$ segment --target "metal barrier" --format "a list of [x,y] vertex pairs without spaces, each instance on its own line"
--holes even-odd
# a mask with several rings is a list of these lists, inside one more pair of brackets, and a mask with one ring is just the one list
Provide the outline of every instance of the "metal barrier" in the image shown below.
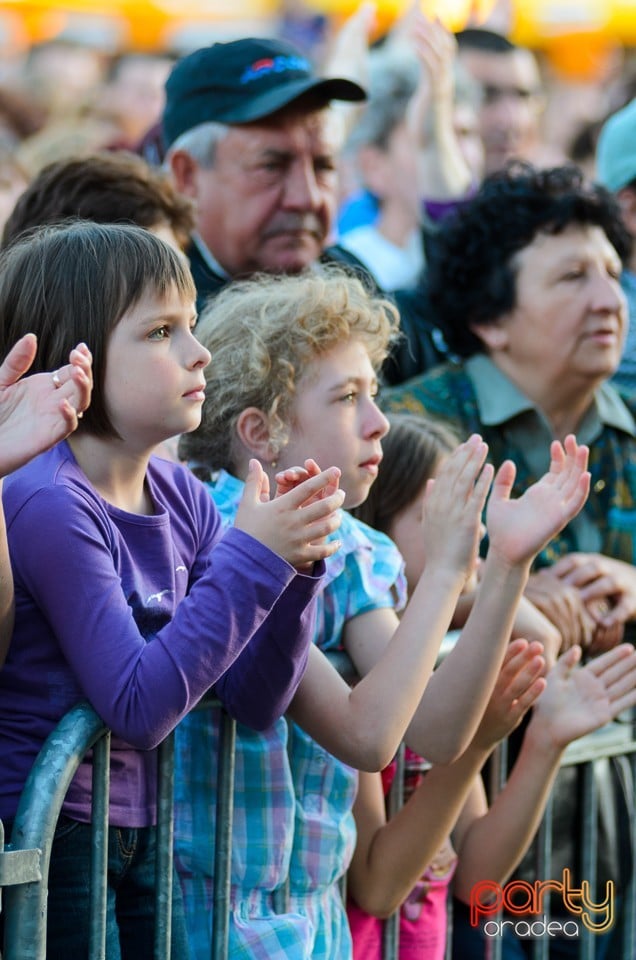
[[[46,960],[46,908],[49,861],[55,829],[65,795],[82,758],[93,747],[93,789],[89,960],[103,960],[105,953],[106,927],[106,891],[110,740],[110,732],[89,704],[83,702],[68,712],[46,740],[27,779],[13,825],[10,842],[3,850],[4,832],[0,821],[0,887],[4,895],[2,906],[4,917],[4,960]],[[197,707],[216,707],[221,711],[219,757],[217,839],[215,863],[214,934],[211,960],[226,960],[228,953],[228,933],[233,802],[235,723],[213,698],[204,698]],[[158,747],[157,842],[154,960],[166,960],[170,957],[173,848],[174,735],[172,734]]]
[[[49,860],[55,828],[66,792],[83,756],[93,748],[93,805],[89,959],[100,960],[105,956],[105,922],[110,733],[89,704],[80,704],[67,714],[46,741],[24,787],[8,846],[3,848],[3,829],[0,821],[0,889],[5,925],[4,960],[46,960],[46,903]],[[212,960],[227,960],[228,951],[235,732],[236,725],[215,700],[206,697],[197,707],[221,709],[216,836],[213,940],[211,954]],[[154,960],[166,960],[170,957],[171,929],[173,810],[173,734],[158,747],[158,851],[156,871],[156,922]],[[632,774],[636,774],[636,742],[630,725],[615,723],[592,735],[572,744],[565,753],[563,765],[584,764],[584,823],[583,827],[584,875],[593,877],[596,864],[596,812],[598,799],[589,761],[602,757],[630,756]],[[624,895],[622,955],[610,960],[633,960],[636,956],[636,892],[633,882]],[[547,877],[551,845],[549,808],[537,837],[537,877]],[[385,923],[384,960],[397,960],[399,947],[399,930],[396,915]],[[585,930],[580,942],[579,960],[593,960],[594,935]],[[549,944],[544,940],[535,942],[532,960],[546,960]],[[500,959],[501,941],[492,939],[492,960]],[[342,658],[336,658],[336,666],[351,671]],[[636,843],[636,823],[631,822],[633,839]]]

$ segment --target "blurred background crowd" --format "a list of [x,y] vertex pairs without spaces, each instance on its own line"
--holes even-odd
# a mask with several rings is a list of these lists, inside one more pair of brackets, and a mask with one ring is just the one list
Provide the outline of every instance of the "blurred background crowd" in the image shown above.
[[[364,14],[370,57],[351,28],[346,45],[347,18],[361,17],[358,0],[108,0],[72,0],[61,2],[0,2],[0,218],[3,222],[23,186],[46,162],[101,149],[135,148],[162,113],[165,80],[176,58],[203,44],[247,35],[280,37],[291,41],[321,68],[329,61],[338,72],[361,80],[371,91],[371,106],[353,123],[342,165],[340,235],[368,223],[355,206],[351,217],[347,202],[363,187],[377,198],[384,188],[378,184],[378,148],[389,154],[391,172],[399,170],[400,141],[392,136],[419,82],[417,50],[407,51],[414,14],[406,0],[381,0]],[[636,2],[632,0],[503,0],[444,0],[427,0],[420,7],[430,20],[438,16],[449,31],[467,35],[454,58],[454,126],[466,166],[474,183],[512,154],[550,164],[571,158],[592,173],[597,134],[605,118],[630,101],[636,91]],[[439,89],[444,52],[438,40],[436,50],[419,50],[419,60],[428,57],[428,75],[421,90],[424,146],[438,134],[431,105],[444,94]],[[403,221],[387,230],[405,253],[392,276],[378,278],[384,287],[407,286],[419,267],[420,252],[407,247],[412,225]],[[484,28],[511,41],[522,50],[510,75],[511,58],[496,58],[508,84],[499,82],[491,51],[475,49],[469,38],[473,27]],[[434,200],[461,195],[465,170],[453,167],[443,149],[444,182],[436,185],[435,155],[424,173]],[[354,235],[349,248],[359,256]]]

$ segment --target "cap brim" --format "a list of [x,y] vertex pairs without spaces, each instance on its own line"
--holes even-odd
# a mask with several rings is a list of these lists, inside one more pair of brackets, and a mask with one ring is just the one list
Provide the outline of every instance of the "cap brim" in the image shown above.
[[344,78],[325,78],[318,80],[314,79],[293,81],[270,90],[243,103],[231,106],[223,113],[218,112],[215,118],[219,123],[237,124],[253,122],[271,115],[305,95],[310,93],[315,94],[318,100],[324,100],[325,105],[333,100],[360,102],[367,98],[366,90],[355,82]]

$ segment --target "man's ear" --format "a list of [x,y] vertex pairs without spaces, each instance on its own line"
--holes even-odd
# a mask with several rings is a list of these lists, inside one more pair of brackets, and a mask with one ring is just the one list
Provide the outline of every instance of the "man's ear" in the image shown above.
[[492,324],[474,323],[469,325],[469,330],[483,343],[487,353],[492,353],[500,351],[506,348],[508,344],[508,335],[506,325],[501,319]]
[[198,163],[187,151],[178,149],[169,154],[169,163],[175,185],[178,191],[184,195],[196,200],[198,191],[197,184],[197,175],[199,167]]
[[271,439],[269,420],[266,414],[256,407],[247,407],[239,416],[236,425],[236,432],[239,439],[248,452],[265,464],[271,463],[276,457],[276,449]]

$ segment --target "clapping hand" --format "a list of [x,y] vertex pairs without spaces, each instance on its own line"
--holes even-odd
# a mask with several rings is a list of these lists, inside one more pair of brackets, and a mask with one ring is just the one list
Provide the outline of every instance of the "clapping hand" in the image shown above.
[[278,475],[276,496],[269,500],[269,480],[258,460],[251,460],[244,493],[236,517],[235,525],[260,541],[302,572],[309,570],[315,562],[326,558],[336,552],[340,545],[338,540],[326,540],[327,536],[339,528],[341,521],[340,509],[344,501],[345,494],[339,487],[340,470],[334,466],[321,472],[314,461],[306,461],[305,468],[293,468]]
[[580,667],[579,663],[582,651],[579,646],[572,647],[562,655],[548,675],[546,688],[536,705],[532,723],[534,736],[539,726],[545,740],[561,750],[572,741],[608,723],[624,710],[636,704],[636,651],[631,644],[621,644]]
[[423,501],[422,524],[425,547],[426,563],[440,570],[445,569],[453,573],[460,569],[468,579],[475,566],[482,529],[481,516],[493,475],[493,467],[485,463],[488,448],[480,436],[474,435],[460,445],[443,463],[435,479],[428,480]]
[[51,373],[40,373],[25,377],[35,358],[37,347],[36,336],[28,333],[13,346],[0,367],[0,475],[5,475],[21,466],[33,457],[56,444],[76,429],[80,418],[89,405],[92,387],[92,357],[86,345],[81,344],[71,351],[68,364]]
[[510,641],[494,688],[474,739],[474,744],[481,749],[490,750],[513,731],[529,708],[535,703],[546,687],[545,673],[546,667],[542,644],[536,641],[529,642],[521,638]]
[[551,446],[551,461],[549,471],[538,481],[527,489],[520,498],[511,501],[510,496],[515,476],[515,465],[510,461],[505,461],[496,474],[488,505],[486,522],[489,538],[489,549],[510,565],[529,562],[581,509],[589,493],[590,476],[587,470],[588,448],[577,444],[574,436],[569,434],[563,445],[555,440]]

